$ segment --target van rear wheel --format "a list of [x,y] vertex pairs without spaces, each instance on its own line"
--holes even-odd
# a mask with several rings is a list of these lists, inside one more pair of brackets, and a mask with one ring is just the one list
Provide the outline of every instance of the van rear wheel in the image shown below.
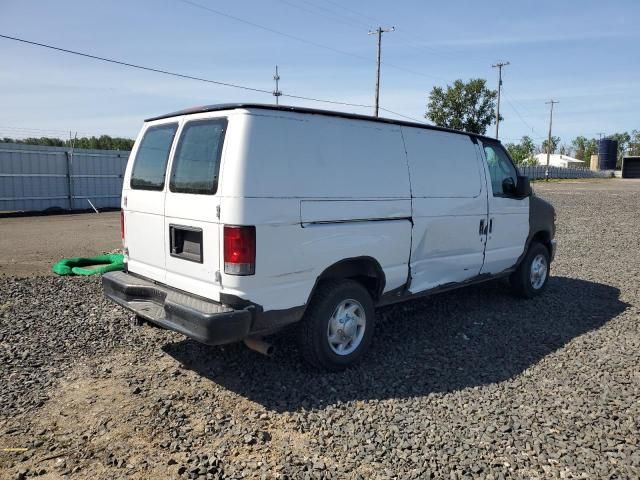
[[369,348],[374,331],[375,313],[373,302],[369,292],[358,282],[351,280],[326,281],[319,285],[309,304],[299,327],[299,342],[302,355],[314,367],[329,371],[341,371],[357,363]]

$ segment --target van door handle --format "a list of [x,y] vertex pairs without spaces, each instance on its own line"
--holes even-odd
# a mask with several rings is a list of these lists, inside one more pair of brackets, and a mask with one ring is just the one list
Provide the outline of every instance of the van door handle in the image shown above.
[[485,234],[485,221],[486,220],[482,219],[480,221],[479,231],[479,235],[481,235],[481,236]]
[[489,233],[492,233],[492,229],[493,219],[490,219],[489,222]]

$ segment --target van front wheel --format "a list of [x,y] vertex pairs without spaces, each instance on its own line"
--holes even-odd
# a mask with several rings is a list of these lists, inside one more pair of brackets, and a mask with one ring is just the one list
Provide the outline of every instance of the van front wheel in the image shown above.
[[532,298],[541,294],[546,288],[550,272],[550,258],[548,249],[541,243],[535,242],[530,245],[529,250],[516,271],[510,276],[510,282],[515,293],[524,298]]
[[302,355],[309,363],[318,368],[330,371],[341,371],[357,363],[369,347],[373,335],[375,319],[375,312],[371,296],[361,284],[352,280],[323,282],[319,285],[306,310],[299,329],[299,342]]

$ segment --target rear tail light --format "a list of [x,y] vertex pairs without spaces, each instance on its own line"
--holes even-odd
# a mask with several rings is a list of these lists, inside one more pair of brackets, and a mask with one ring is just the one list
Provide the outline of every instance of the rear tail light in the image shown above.
[[251,275],[255,274],[256,247],[256,232],[254,226],[228,226],[224,225],[224,270],[225,274],[236,275]]
[[125,229],[124,216],[124,212],[125,211],[121,210],[120,220],[121,232],[121,239],[124,244],[125,236]]

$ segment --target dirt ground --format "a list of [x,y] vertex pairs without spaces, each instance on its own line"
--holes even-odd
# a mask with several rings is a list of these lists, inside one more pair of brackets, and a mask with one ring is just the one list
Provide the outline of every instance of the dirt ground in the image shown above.
[[119,212],[106,212],[101,214],[89,213],[67,215],[33,216],[13,218],[0,218],[0,275],[18,276],[51,275],[51,265],[63,257],[92,256],[117,249],[121,246]]

